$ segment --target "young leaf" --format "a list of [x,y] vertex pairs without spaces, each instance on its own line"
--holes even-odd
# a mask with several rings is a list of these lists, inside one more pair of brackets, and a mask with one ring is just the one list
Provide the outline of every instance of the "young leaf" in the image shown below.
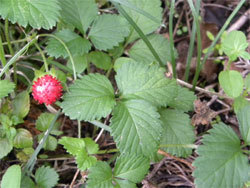
[[24,92],[19,93],[15,98],[13,102],[13,114],[17,116],[22,119],[27,115],[30,109],[30,100],[29,93],[26,91],[22,91]]
[[233,105],[234,111],[236,114],[243,108],[248,105],[250,105],[249,101],[247,100],[246,99],[246,98],[240,95],[240,96],[234,99],[234,101]]
[[29,176],[23,176],[21,180],[21,188],[36,188],[35,184]]
[[[160,26],[160,22],[156,22],[153,20],[140,13],[139,12],[134,10],[130,7],[123,6],[123,7],[128,14],[134,21],[138,26],[144,33],[146,35],[153,32],[154,31]],[[129,2],[133,7],[135,9],[140,9],[144,11],[153,16],[158,20],[161,20],[162,18],[162,11],[161,4],[160,0],[149,0],[151,1],[143,0],[128,0],[128,4]],[[138,38],[139,38],[139,36],[135,30],[131,26],[130,33],[130,34],[128,38],[128,42],[131,42]]]
[[[57,145],[57,139],[53,136],[49,135],[43,146],[43,147],[45,150],[54,151],[56,149]],[[39,142],[43,139],[44,135],[43,133],[38,135],[38,140]]]
[[97,143],[90,138],[84,138],[85,146],[86,146],[86,150],[88,154],[96,154],[98,152],[99,148],[98,144],[95,144]]
[[58,2],[60,2],[61,12],[60,11],[63,20],[67,23],[71,24],[81,31],[83,35],[86,32],[89,26],[93,20],[97,17],[98,13],[98,8],[96,2],[95,4],[95,0],[83,0],[85,1],[79,0],[65,0],[61,1]]
[[[141,62],[147,64],[151,64],[154,62],[158,62],[153,55],[143,40],[137,40],[139,41],[135,43],[129,51],[129,54],[131,58],[138,62]],[[171,61],[170,46],[169,41],[165,38],[162,36],[158,34],[153,34],[149,36],[148,37],[148,38],[152,45],[159,55],[162,61],[163,61],[166,65],[167,61]],[[177,53],[175,50],[175,57],[177,57]]]
[[75,119],[89,121],[96,119],[100,119],[102,117],[106,117],[111,111],[115,104],[114,90],[109,80],[105,76],[98,74],[90,74],[85,76],[80,80],[76,80],[74,84],[69,87],[70,92],[64,95],[64,100],[61,105],[63,111],[66,115],[70,116],[71,119]]
[[33,139],[32,134],[27,130],[22,128],[18,128],[20,129],[17,129],[17,132],[13,143],[14,147],[19,148],[27,148],[32,147],[33,143]]
[[21,167],[18,165],[12,165],[12,166],[8,168],[3,177],[1,184],[1,188],[20,188],[21,182]]
[[0,99],[6,96],[14,90],[15,86],[16,85],[8,80],[0,80]]
[[98,16],[98,17],[94,22],[90,31],[89,36],[94,45],[97,49],[102,50],[112,49],[114,46],[118,46],[120,42],[121,42],[125,39],[124,38],[128,36],[129,32],[128,24],[127,23],[123,17],[115,15],[105,14]]
[[85,149],[85,144],[84,139],[75,138],[69,137],[62,137],[59,141],[58,143],[62,145],[63,145],[63,146],[67,151],[69,153],[76,156],[77,155],[83,150]]
[[111,61],[111,57],[107,54],[103,52],[98,51],[94,51],[90,53],[88,57],[90,62],[91,62],[97,67],[104,70],[109,70],[111,67],[112,66]]
[[163,132],[163,136],[161,141],[161,145],[165,145],[168,146],[163,148],[165,151],[170,153],[179,157],[185,157],[189,156],[192,152],[191,148],[184,147],[184,145],[192,144],[195,140],[195,136],[193,128],[190,123],[190,120],[188,115],[182,112],[175,110],[165,109],[160,111],[160,113],[163,124],[164,131]]
[[77,166],[78,168],[83,171],[95,165],[97,161],[96,157],[92,156],[89,156],[87,152],[84,150],[83,150],[76,156],[76,160]]
[[250,113],[249,115],[250,111],[250,106],[249,104],[244,107],[245,108],[240,109],[238,113],[237,114],[237,118],[239,122],[240,131],[243,138],[246,143],[246,144],[250,145]]
[[115,186],[112,183],[112,170],[109,165],[105,162],[98,161],[95,166],[94,166],[89,169],[89,173],[88,177],[87,186],[89,188],[111,188]]
[[38,118],[36,122],[36,128],[41,131],[46,131],[49,127],[51,123],[55,117],[55,114],[44,112],[46,113],[42,113]]
[[203,136],[203,145],[199,146],[197,152],[199,156],[193,164],[196,168],[193,174],[195,178],[195,183],[197,187],[211,188],[212,187],[226,187],[235,188],[242,187],[244,183],[248,180],[249,172],[249,167],[248,160],[247,156],[242,153],[239,139],[233,130],[229,127],[222,123],[213,126],[215,127],[208,132],[211,134]]
[[25,0],[0,0],[0,15],[1,15],[3,19],[7,19],[14,23],[18,22],[17,23],[22,26],[25,27],[29,24],[30,25],[34,28],[38,29],[42,28],[46,29],[50,29],[54,26],[55,26],[58,20],[60,13],[59,14],[60,7],[58,4],[58,0],[42,0],[44,1],[36,0],[29,1]]
[[177,87],[175,80],[171,80],[166,78],[164,74],[164,70],[160,68],[156,65],[149,66],[142,63],[136,63],[127,63],[123,64],[121,68],[119,68],[117,74],[115,78],[119,89],[122,95],[122,98],[131,99],[142,99],[147,101],[154,105],[159,106],[165,106],[172,101],[175,95]]
[[[71,51],[72,56],[76,56],[85,54],[86,52],[87,54],[91,47],[91,46],[90,42],[86,39],[73,32],[68,29],[64,29],[54,34],[63,41],[69,49],[70,53]],[[65,58],[69,56],[69,55],[66,50],[62,43],[58,41],[58,40],[54,38],[50,38],[48,44],[46,48],[47,52],[49,55],[54,57],[57,58],[61,56]]]
[[11,142],[10,143],[9,139],[5,138],[0,138],[0,148],[1,146],[0,153],[0,159],[2,159],[4,157],[12,150],[13,146]]
[[59,179],[59,177],[57,173],[53,168],[43,166],[39,168],[38,168],[35,174],[35,180],[38,185],[38,187],[49,188],[54,187],[57,183]]
[[228,71],[228,70],[226,71],[221,71],[219,75],[219,82],[225,93],[229,96],[234,98],[238,97],[242,93],[243,87],[243,79],[240,73],[236,71],[232,70]]
[[111,135],[113,136],[118,148],[120,149],[122,153],[133,153],[142,154],[146,156],[153,156],[157,151],[162,131],[161,121],[158,119],[159,115],[156,110],[157,109],[145,101],[141,100],[129,100],[127,101],[118,103],[113,112],[113,116],[111,120]]

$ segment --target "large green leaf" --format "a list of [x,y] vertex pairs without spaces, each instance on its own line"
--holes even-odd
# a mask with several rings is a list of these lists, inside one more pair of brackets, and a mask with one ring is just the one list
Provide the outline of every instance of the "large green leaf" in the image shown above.
[[187,147],[187,145],[192,144],[195,140],[195,136],[193,128],[190,123],[190,119],[188,115],[182,112],[175,110],[165,109],[160,112],[162,123],[163,121],[163,126],[164,130],[162,138],[161,145],[165,145],[167,147],[163,147],[164,150],[170,153],[179,157],[185,157],[189,156],[192,152],[192,149]]
[[0,99],[6,96],[14,90],[15,86],[16,85],[8,80],[0,80]]
[[61,105],[63,111],[66,115],[70,116],[71,119],[75,119],[88,121],[105,117],[110,113],[115,104],[114,90],[109,80],[105,76],[98,74],[90,74],[85,76],[80,80],[76,80],[74,84],[69,87],[70,92],[64,95],[64,100]]
[[248,105],[241,109],[239,111],[237,114],[237,118],[239,122],[240,126],[238,127],[240,127],[240,131],[243,138],[246,143],[246,144],[250,145],[250,106],[248,103]]
[[4,188],[20,188],[21,182],[21,167],[18,165],[11,165],[13,166],[9,167],[4,175],[1,183],[1,187]]
[[145,101],[141,100],[131,100],[127,101],[118,103],[113,112],[113,116],[111,120],[111,135],[113,136],[118,148],[120,149],[122,153],[132,153],[143,154],[146,156],[153,156],[156,152],[158,148],[161,135],[163,128],[162,130],[161,121],[157,118],[159,118],[159,114],[157,113],[157,109]]
[[177,89],[177,86],[175,80],[171,80],[166,78],[164,74],[164,69],[160,68],[156,65],[149,66],[142,63],[131,62],[129,63],[124,63],[118,70],[117,74],[115,78],[119,89],[122,95],[122,98],[131,99],[142,99],[147,101],[157,106],[165,106],[172,101]]
[[13,114],[17,116],[22,119],[23,118],[27,115],[30,109],[30,100],[29,93],[26,91],[22,91],[24,92],[19,93],[15,98],[13,102]]
[[[90,42],[87,39],[83,38],[79,35],[68,29],[64,29],[54,34],[59,38],[65,43],[72,55],[73,56],[84,55],[82,54],[88,53],[89,49],[90,51],[91,46]],[[69,56],[65,48],[61,42],[54,38],[50,38],[50,39],[46,48],[47,52],[49,55],[57,58],[61,56],[65,58]]]
[[[139,41],[135,43],[129,51],[129,53],[130,57],[138,62],[142,62],[146,64],[150,64],[153,62],[158,62],[155,58],[150,50],[143,40],[139,40]],[[157,52],[161,59],[166,65],[167,63],[167,61],[171,61],[170,46],[170,44],[168,40],[162,36],[158,34],[153,34],[149,36],[148,37],[148,38],[154,48]],[[175,50],[175,57],[177,57],[177,53]]]
[[94,22],[90,31],[89,36],[94,45],[97,49],[102,50],[112,49],[114,46],[118,46],[120,42],[124,41],[124,37],[128,36],[129,32],[128,24],[123,17],[115,15],[105,14],[98,16],[98,17]]
[[[154,31],[160,26],[160,22],[158,22],[158,23],[142,14],[137,11],[136,11],[129,7],[123,6],[123,7],[125,10],[134,21],[141,29],[144,33],[144,34],[148,34]],[[142,10],[146,12],[150,15],[155,16],[153,17],[157,19],[160,20],[162,19],[162,14],[161,1],[159,0],[149,0],[151,1],[145,0],[127,0],[129,4],[131,4],[133,7],[134,8]],[[138,38],[139,38],[139,36],[132,26],[130,30],[131,31],[129,36],[128,38],[128,42],[131,42]]]
[[249,165],[247,156],[242,153],[239,139],[233,130],[229,127],[222,123],[221,123],[214,126],[209,132],[211,134],[203,136],[203,145],[199,146],[197,152],[199,156],[193,164],[196,168],[193,174],[195,178],[195,183],[198,188],[225,187],[236,188],[243,187],[243,184],[248,180],[249,176]]
[[38,185],[38,187],[46,188],[50,188],[55,186],[57,183],[59,179],[59,177],[57,173],[53,168],[43,166],[39,168],[38,168],[35,174],[35,178],[36,182]]
[[1,16],[5,19],[9,19],[12,23],[16,23],[16,22],[20,25],[25,27],[29,24],[30,25],[34,28],[40,29],[41,27],[45,29],[50,29],[54,26],[55,26],[58,20],[60,13],[59,14],[60,7],[58,4],[58,0],[25,0],[0,0],[0,16]]
[[97,5],[94,0],[60,0],[61,11],[61,15],[64,21],[70,24],[71,24],[81,31],[82,33],[86,32],[89,26],[93,20],[97,17],[98,13],[98,9]]

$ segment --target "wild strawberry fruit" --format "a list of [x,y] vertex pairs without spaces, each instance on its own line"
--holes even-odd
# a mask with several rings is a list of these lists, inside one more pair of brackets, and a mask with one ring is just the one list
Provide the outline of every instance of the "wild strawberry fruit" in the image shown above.
[[40,104],[44,103],[47,105],[49,105],[55,103],[62,95],[62,90],[63,88],[60,82],[54,77],[50,75],[45,75],[45,76],[38,78],[36,82],[35,80],[34,83],[32,87],[32,94],[35,100],[39,102]]

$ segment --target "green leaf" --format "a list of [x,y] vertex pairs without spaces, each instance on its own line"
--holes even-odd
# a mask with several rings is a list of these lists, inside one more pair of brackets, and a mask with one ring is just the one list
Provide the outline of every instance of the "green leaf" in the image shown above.
[[[151,64],[154,62],[158,62],[155,58],[151,52],[148,47],[143,40],[137,40],[139,41],[135,43],[129,51],[129,54],[131,58],[138,62],[141,62],[147,64]],[[170,44],[168,40],[162,36],[158,34],[153,34],[149,36],[148,37],[148,38],[154,48],[157,52],[161,60],[166,64],[167,64],[167,61],[171,61],[170,46]],[[175,58],[177,57],[177,53],[175,50]]]
[[193,128],[190,123],[190,119],[188,115],[182,112],[175,110],[167,109],[163,109],[160,113],[163,124],[164,131],[163,132],[163,136],[161,141],[161,145],[167,146],[163,148],[166,152],[170,153],[179,157],[185,157],[189,156],[192,152],[192,148],[184,147],[190,144],[193,144],[195,140],[195,136]]
[[111,67],[112,66],[111,61],[111,57],[107,54],[103,52],[98,51],[94,51],[90,53],[88,57],[90,62],[91,62],[98,68],[105,70],[109,70]]
[[36,128],[41,131],[46,131],[49,127],[55,117],[55,114],[44,112],[46,113],[42,113],[38,118],[36,122]]
[[84,140],[86,148],[88,154],[96,154],[98,152],[99,148],[98,144],[95,144],[97,143],[90,138],[84,138]]
[[85,146],[85,144],[84,139],[75,138],[69,137],[62,137],[59,141],[58,143],[62,145],[63,145],[63,146],[67,151],[69,153],[75,156],[83,150],[84,150]]
[[158,119],[159,115],[156,108],[145,101],[141,100],[129,100],[127,101],[118,103],[113,112],[113,116],[111,120],[111,135],[113,136],[118,148],[123,153],[131,153],[142,154],[146,156],[153,156],[157,151],[162,131],[161,121]]
[[95,0],[83,0],[85,1],[79,0],[62,0],[64,1],[60,1],[59,0],[62,11],[61,9],[61,14],[62,18],[65,22],[73,25],[82,32],[83,35],[87,30],[93,20],[97,17],[98,13],[98,8],[96,2],[95,4]]
[[[80,74],[81,73],[87,68],[88,62],[87,58],[87,54],[83,54],[85,55],[74,56],[73,58],[76,72]],[[71,60],[68,60],[67,64],[67,68],[68,67],[72,70],[73,70],[72,65],[72,64]]]
[[39,167],[36,171],[35,176],[35,180],[38,185],[38,187],[46,188],[50,188],[55,186],[57,183],[59,179],[59,177],[57,173],[53,168],[42,166],[43,167]]
[[203,145],[200,145],[197,151],[199,156],[193,164],[196,167],[193,175],[195,178],[195,183],[198,188],[224,187],[236,188],[243,187],[244,183],[248,180],[249,172],[249,165],[247,156],[242,153],[239,139],[233,130],[229,127],[222,123],[213,126],[214,127],[208,132],[211,134],[203,136]]
[[[242,52],[244,52],[247,47],[248,47],[248,43],[246,39],[246,37],[244,33],[240,31],[231,31],[230,33],[226,35],[226,36],[222,41],[222,49],[226,55],[230,58],[231,61],[235,61],[239,56]],[[243,56],[244,58],[244,55]]]
[[236,114],[237,112],[238,114],[239,110],[240,110],[245,107],[245,106],[250,105],[249,101],[245,100],[247,99],[242,96],[240,96],[234,99],[233,107]]
[[[72,55],[73,56],[84,55],[82,54],[88,53],[88,52],[91,48],[91,44],[87,39],[83,38],[77,34],[72,31],[69,30],[69,29],[65,29],[55,33],[55,37],[56,36],[59,38],[65,43]],[[50,38],[46,48],[48,54],[56,58],[60,57],[60,56],[65,58],[69,56],[69,55],[66,50],[62,43],[58,41],[58,40],[54,38]]]
[[21,182],[21,188],[36,188],[35,184],[30,177],[26,176],[23,176]]
[[4,188],[20,188],[21,182],[21,167],[18,165],[12,165],[12,166],[8,168],[4,175],[1,183],[1,187]]
[[248,103],[248,105],[241,109],[239,111],[237,114],[237,118],[239,122],[239,126],[241,134],[243,138],[246,143],[246,144],[250,145],[250,113],[249,115],[250,111],[250,106]]
[[112,170],[109,165],[105,162],[98,161],[95,166],[91,167],[89,170],[87,185],[88,188],[111,188],[115,186],[112,183]]
[[128,36],[129,32],[128,24],[127,23],[124,18],[120,16],[108,14],[104,14],[99,16],[98,17],[94,22],[90,31],[89,36],[95,47],[100,50],[104,50],[111,49],[115,46],[118,46],[120,42],[121,42],[125,39],[124,38]]
[[178,90],[177,88],[176,92],[177,90],[176,95],[170,102],[168,105],[171,107],[185,112],[193,110],[193,104],[196,97],[193,92],[186,88],[184,88],[178,85]]
[[0,152],[0,159],[1,159],[7,155],[12,149],[13,147],[12,143],[6,138],[0,138],[0,149],[1,147]]
[[96,157],[92,156],[89,156],[87,152],[84,150],[83,150],[76,156],[76,160],[77,166],[78,168],[83,171],[95,165],[97,161]]
[[17,116],[22,119],[27,115],[30,109],[30,100],[29,93],[26,91],[22,91],[24,92],[19,93],[15,98],[13,102],[13,114]]
[[64,95],[64,100],[61,105],[63,112],[67,115],[72,119],[75,119],[89,121],[96,119],[101,119],[99,118],[105,117],[110,114],[116,102],[115,101],[114,90],[109,80],[105,76],[98,74],[90,74],[85,76],[80,80],[76,80],[74,84],[69,87],[70,92]]
[[244,84],[248,92],[250,92],[250,74],[248,74],[244,80]]
[[134,62],[136,63],[136,61],[130,58],[126,57],[119,57],[121,58],[117,58],[114,64],[114,70],[117,72],[120,67],[123,67],[121,66],[125,63],[129,63]]
[[13,92],[14,88],[15,88],[15,84],[11,82],[8,80],[0,80],[0,99],[8,95],[9,93]]
[[126,155],[122,155],[117,159],[116,164],[114,170],[114,176],[119,179],[123,179],[128,180],[134,183],[139,183],[143,179],[145,175],[148,171],[150,166],[150,162],[149,159],[144,157],[145,156],[140,155],[128,154],[124,154]]
[[[55,151],[55,150],[57,147],[57,139],[53,136],[49,135],[43,146],[44,149],[47,150],[51,151]],[[44,133],[38,135],[38,140],[39,142],[43,139],[44,135]]]
[[18,128],[20,129],[17,129],[17,132],[13,143],[14,147],[19,148],[27,148],[32,147],[33,143],[33,139],[32,134],[27,130],[22,128]]
[[[154,31],[160,26],[161,22],[156,22],[148,17],[147,17],[140,12],[133,10],[134,9],[138,10],[139,9],[144,11],[150,15],[155,16],[153,17],[160,21],[161,21],[162,17],[162,13],[161,2],[160,0],[153,0],[149,1],[145,0],[127,0],[127,2],[134,8],[123,6],[123,7],[128,14],[134,21],[138,26],[144,33],[146,35],[153,32]],[[134,41],[135,39],[139,38],[139,36],[132,26],[130,29],[130,34],[127,41],[130,42]]]
[[117,74],[115,78],[119,89],[122,95],[122,98],[131,99],[141,99],[145,100],[149,102],[153,105],[160,106],[165,106],[172,101],[175,95],[177,87],[175,80],[171,80],[166,78],[164,74],[164,69],[160,68],[156,65],[149,66],[142,63],[136,63],[127,63],[123,64],[121,68],[119,68]]
[[237,97],[242,93],[243,89],[243,79],[240,73],[236,71],[232,70],[228,71],[221,71],[219,75],[219,82],[225,93],[230,97],[236,98]]

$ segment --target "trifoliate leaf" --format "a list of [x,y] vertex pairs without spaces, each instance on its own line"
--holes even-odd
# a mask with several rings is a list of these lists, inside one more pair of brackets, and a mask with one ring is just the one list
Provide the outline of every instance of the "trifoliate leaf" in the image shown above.
[[33,139],[32,134],[27,130],[22,128],[18,128],[20,129],[17,129],[17,132],[13,142],[14,147],[19,148],[27,148],[32,147],[33,143]]
[[98,13],[98,8],[96,2],[95,4],[95,0],[83,0],[85,1],[79,0],[63,0],[58,2],[60,2],[61,9],[62,9],[60,13],[61,13],[62,19],[67,23],[71,24],[81,31],[84,34],[87,30],[92,21],[97,17]]
[[3,188],[20,188],[21,182],[21,167],[18,165],[12,165],[12,166],[8,168],[4,175],[2,179],[1,186]]
[[0,153],[0,159],[2,159],[4,157],[12,150],[13,146],[11,142],[10,143],[9,139],[5,138],[0,138],[0,148],[1,146]]
[[141,63],[136,63],[127,63],[123,64],[121,68],[119,68],[117,74],[115,78],[119,89],[122,95],[122,98],[131,99],[142,99],[147,101],[157,106],[165,106],[172,101],[177,89],[177,85],[175,80],[171,80],[166,78],[164,74],[164,70],[160,68],[156,65],[151,65],[151,66]]
[[193,128],[190,123],[190,119],[188,115],[182,112],[175,110],[165,109],[160,112],[162,123],[163,121],[163,127],[164,129],[161,144],[162,145],[167,146],[162,148],[167,152],[170,153],[179,157],[185,157],[189,156],[192,152],[192,149],[187,147],[187,145],[192,144],[195,140],[195,136]]
[[76,160],[77,166],[78,168],[83,171],[95,165],[97,161],[96,157],[92,156],[89,156],[87,152],[84,150],[83,150],[76,156]]
[[26,91],[22,91],[24,92],[19,93],[15,98],[13,102],[13,114],[19,117],[20,118],[24,118],[28,113],[30,109],[30,97],[28,92]]
[[33,28],[40,29],[41,27],[45,29],[50,29],[54,26],[55,26],[58,20],[60,13],[59,14],[60,7],[58,4],[58,0],[41,0],[43,1],[37,0],[28,1],[26,0],[0,0],[0,15],[3,19],[7,19],[11,21],[13,24],[17,22],[20,25],[26,27],[29,23]]
[[83,150],[85,149],[85,143],[83,139],[78,138],[66,137],[62,137],[59,141],[58,143],[62,145],[63,145],[63,146],[67,151],[69,153],[76,156],[79,153]]
[[122,154],[117,160],[115,165],[114,172],[114,176],[119,179],[123,179],[128,180],[134,183],[139,183],[144,177],[146,173],[147,173],[150,166],[150,162],[148,158],[145,157],[140,155],[128,154]]
[[110,69],[112,65],[111,61],[111,57],[107,54],[103,52],[98,51],[94,51],[90,53],[89,52],[88,59],[91,62],[97,67],[104,70],[108,70]]
[[157,109],[145,101],[141,100],[129,100],[127,101],[118,103],[113,112],[113,116],[111,120],[111,135],[113,136],[118,148],[119,148],[122,153],[133,153],[142,154],[146,156],[153,156],[157,151],[162,131],[161,121],[158,119],[159,115],[156,110]]
[[239,97],[243,90],[243,83],[244,85],[243,79],[240,73],[236,71],[232,70],[228,70],[224,71],[221,71],[219,75],[219,82],[225,93],[229,96],[234,98]]
[[106,117],[110,113],[113,108],[115,104],[114,90],[109,80],[105,76],[98,74],[90,74],[85,76],[80,80],[76,80],[74,84],[69,87],[70,92],[64,95],[64,100],[61,105],[63,112],[67,115],[72,119],[75,119],[88,121],[96,119],[100,119],[102,117]]
[[115,46],[118,46],[120,42],[121,42],[125,39],[124,38],[128,36],[129,32],[128,24],[123,17],[109,14],[99,15],[98,17],[94,22],[90,31],[89,36],[95,47],[100,50],[104,50],[111,49]]
[[55,186],[57,183],[59,179],[59,177],[57,173],[53,168],[43,166],[39,168],[38,168],[35,174],[35,180],[38,185],[38,187],[46,188],[50,188]]
[[193,104],[196,97],[193,92],[186,88],[184,88],[178,85],[178,88],[177,88],[175,97],[168,103],[168,107],[169,106],[178,110],[184,111],[185,112],[193,110]]
[[[135,43],[129,51],[129,54],[131,58],[138,62],[141,62],[147,64],[152,64],[153,62],[157,62],[157,61],[151,52],[148,47],[143,40],[137,40],[139,41]],[[170,44],[168,40],[162,36],[158,34],[153,34],[149,36],[148,37],[148,38],[154,48],[157,52],[161,59],[163,63],[167,64],[167,61],[171,61],[170,46]],[[175,57],[177,57],[177,53],[175,50]]]
[[213,126],[214,127],[208,132],[211,134],[203,136],[203,145],[199,146],[197,152],[199,156],[193,164],[196,168],[193,174],[195,178],[195,185],[199,188],[224,187],[236,188],[243,187],[243,184],[248,180],[249,174],[249,165],[247,156],[242,153],[239,139],[233,130],[229,127],[222,123]]
[[87,185],[88,188],[111,188],[115,186],[112,183],[112,170],[110,166],[105,162],[98,161],[95,166],[91,167],[89,170]]
[[249,104],[244,107],[245,108],[240,109],[238,113],[237,114],[237,118],[239,122],[240,131],[243,138],[246,143],[246,144],[250,145],[250,106]]
[[16,85],[8,80],[0,80],[0,99],[6,96],[14,90],[15,86]]
[[[138,12],[134,10],[129,7],[123,6],[123,7],[125,10],[138,26],[144,33],[146,35],[154,31],[160,26],[160,22],[158,23],[147,17],[141,13]],[[161,1],[159,0],[149,0],[151,1],[145,0],[128,0],[128,2],[136,8],[140,9],[155,17],[156,19],[161,20],[162,18],[162,14]],[[139,36],[132,26],[131,26],[130,30],[131,32],[127,40],[129,41],[127,42],[131,42],[138,38],[139,38]]]
[[[55,36],[62,40],[68,48],[73,57],[74,56],[82,55],[86,53],[90,50],[91,46],[90,42],[86,39],[73,32],[68,29],[65,29],[55,33]],[[50,38],[48,44],[46,48],[47,52],[49,55],[57,58],[60,57],[60,56],[65,58],[69,56],[69,55],[65,48],[61,42],[54,38]]]

